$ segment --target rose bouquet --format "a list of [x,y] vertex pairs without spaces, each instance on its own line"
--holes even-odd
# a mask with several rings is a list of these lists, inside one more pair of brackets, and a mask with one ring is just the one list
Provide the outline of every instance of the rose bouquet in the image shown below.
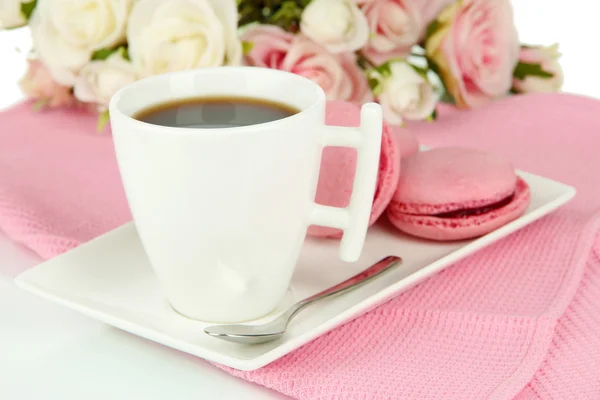
[[473,108],[507,95],[535,91],[560,91],[563,79],[557,47],[529,46],[519,44],[509,0],[77,0],[4,0],[0,12],[0,29],[28,25],[34,41],[28,70],[20,84],[28,97],[36,100],[36,107],[85,106],[99,111],[101,125],[108,120],[106,107],[112,95],[123,86],[140,78],[185,69],[231,65],[246,65],[279,69],[302,75],[318,83],[330,99],[360,102],[375,100],[381,104],[387,122],[400,125],[404,120],[434,119],[437,102],[453,102],[458,108]]

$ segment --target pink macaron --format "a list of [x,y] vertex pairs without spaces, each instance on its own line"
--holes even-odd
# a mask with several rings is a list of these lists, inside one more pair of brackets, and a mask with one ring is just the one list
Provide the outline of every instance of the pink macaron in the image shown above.
[[[345,207],[349,204],[354,179],[356,163],[356,153],[354,149],[338,147],[326,147],[323,152],[321,168],[315,201],[320,204],[337,207]],[[395,135],[384,125],[379,167],[378,180],[371,213],[370,224],[374,223],[384,212],[394,193],[399,180],[401,153]],[[327,105],[326,124],[333,126],[360,126],[360,105],[341,101],[329,101]],[[341,237],[341,230],[318,226],[310,226],[307,235],[315,237]]]
[[517,176],[511,163],[503,158],[486,152],[466,148],[448,147],[417,153],[402,160],[402,171],[396,191],[387,210],[387,214],[392,224],[402,231],[418,237],[442,241],[460,240],[478,237],[490,232],[521,216],[528,207],[530,200],[530,192],[527,183]]

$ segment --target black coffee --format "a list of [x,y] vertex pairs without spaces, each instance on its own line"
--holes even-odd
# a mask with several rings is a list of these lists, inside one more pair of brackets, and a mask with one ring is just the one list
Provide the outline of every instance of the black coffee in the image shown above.
[[191,98],[169,102],[152,106],[137,113],[134,118],[141,121],[157,125],[171,127],[202,128],[220,128],[253,125],[278,120],[296,114],[298,110],[288,105],[260,99],[235,97],[207,97],[203,98]]

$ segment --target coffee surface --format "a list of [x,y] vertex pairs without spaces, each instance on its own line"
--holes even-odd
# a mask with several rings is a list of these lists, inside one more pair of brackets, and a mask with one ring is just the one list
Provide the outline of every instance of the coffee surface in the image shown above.
[[143,110],[134,115],[135,119],[152,124],[169,127],[200,128],[222,128],[254,125],[273,121],[288,117],[300,111],[288,105],[261,99],[237,97],[202,97],[200,98],[190,98],[154,105]]

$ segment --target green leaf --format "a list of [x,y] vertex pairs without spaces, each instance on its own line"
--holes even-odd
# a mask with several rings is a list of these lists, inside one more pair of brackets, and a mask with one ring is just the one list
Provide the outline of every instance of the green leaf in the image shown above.
[[434,20],[429,24],[427,28],[425,37],[427,38],[431,37],[434,34],[442,27],[442,23],[436,19],[437,20]]
[[129,53],[128,52],[128,48],[124,46],[122,46],[117,49],[117,50],[125,60],[130,61]]
[[427,80],[427,75],[429,71],[429,69],[424,67],[422,67],[412,64],[409,63],[410,66],[420,75]]
[[378,79],[373,77],[369,77],[368,79],[368,83],[371,90],[375,90],[375,88],[379,85],[379,81]]
[[375,71],[376,71],[380,74],[385,77],[387,77],[391,75],[391,70],[390,63],[389,61],[377,67],[375,67]]
[[263,19],[260,7],[253,3],[249,1],[242,0],[238,0],[238,26],[242,27],[252,23],[262,23]]
[[427,63],[430,69],[440,77],[441,80],[441,76],[440,69],[436,62],[429,58],[427,58]]
[[434,110],[430,116],[426,117],[426,119],[425,120],[429,122],[433,122],[437,119],[438,113],[437,115],[437,110],[434,109]]
[[270,24],[278,26],[290,32],[295,32],[299,30],[299,25],[302,11],[312,0],[237,0],[238,18],[238,26],[242,27],[252,23],[266,24]]
[[247,55],[251,52],[254,47],[254,43],[252,42],[246,41],[242,41],[242,45],[243,55]]
[[357,63],[360,68],[364,70],[365,70],[370,66],[368,60],[363,56],[359,53],[357,57]]
[[92,53],[91,59],[94,60],[105,60],[112,54],[117,50],[115,49],[99,49]]
[[302,10],[295,1],[289,0],[284,2],[281,6],[271,17],[272,20],[285,19],[293,19],[300,18]]
[[298,29],[299,24],[302,13],[302,8],[293,0],[287,0],[282,3],[280,8],[276,11],[269,17],[267,17],[267,22],[273,24],[277,25],[288,31],[294,31]]
[[427,62],[430,69],[432,71],[436,74],[442,87],[441,86],[442,93],[440,98],[440,102],[452,104],[456,104],[454,97],[450,94],[444,81],[443,76],[439,67],[436,62],[429,58],[427,58]]
[[31,0],[33,1],[26,2],[22,2],[21,5],[21,12],[25,18],[25,19],[29,20],[36,6],[37,2],[37,0]]
[[449,92],[445,90],[443,94],[440,99],[440,102],[445,103],[452,104],[456,104],[456,102],[454,98]]
[[35,112],[41,111],[43,109],[48,105],[49,101],[50,100],[46,98],[42,98],[35,101],[32,105],[32,110]]
[[127,47],[123,46],[121,46],[114,48],[105,48],[97,50],[92,53],[91,60],[105,60],[113,54],[118,53],[126,60],[130,60]]
[[380,80],[375,77],[368,77],[368,83],[370,88],[372,92],[376,97],[380,95],[383,89],[382,85],[380,81]]
[[[448,97],[452,100],[451,103],[454,103],[454,99],[452,97],[448,92],[446,84],[443,79],[443,76],[439,67],[436,62],[429,58],[426,59],[430,70],[436,74],[439,79],[439,82],[441,82],[443,93],[444,91],[444,96]],[[443,102],[443,97],[442,100]]]
[[515,68],[513,74],[513,76],[520,80],[524,80],[528,76],[534,76],[544,78],[551,78],[555,76],[553,74],[543,70],[541,64],[527,63],[519,62]]
[[110,121],[109,112],[108,110],[104,110],[98,117],[97,124],[97,131],[101,133],[109,122]]

